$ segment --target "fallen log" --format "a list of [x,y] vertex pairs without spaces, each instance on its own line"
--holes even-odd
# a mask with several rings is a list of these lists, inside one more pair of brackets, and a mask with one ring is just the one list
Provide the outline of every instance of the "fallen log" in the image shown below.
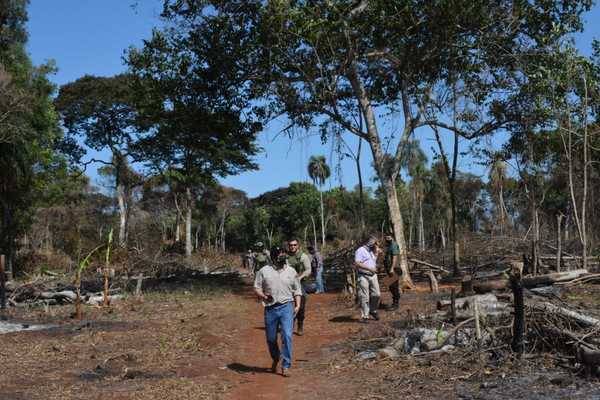
[[578,278],[589,273],[584,269],[579,269],[570,271],[553,273],[541,275],[522,277],[523,287],[528,288],[538,286],[549,285],[560,282],[564,282],[573,280]]
[[[540,275],[523,277],[522,280],[522,284],[523,288],[532,288],[538,286],[546,286],[563,282],[567,283],[580,278],[585,278],[585,275],[589,273],[584,269],[579,269],[577,270]],[[495,290],[503,290],[509,287],[509,279],[498,279],[496,280],[482,280],[473,282],[473,289],[475,292],[480,294],[489,292]]]
[[66,290],[62,291],[54,292],[45,291],[39,293],[39,298],[46,299],[66,300],[70,302],[75,301],[76,297],[76,293],[72,291]]
[[480,294],[487,293],[496,290],[503,290],[507,288],[509,283],[509,279],[498,279],[494,280],[489,280],[477,281],[473,283],[473,292]]
[[[104,296],[102,295],[98,295],[96,296],[91,296],[86,300],[86,304],[91,305],[100,305],[104,303]],[[125,297],[122,295],[110,295],[112,296],[108,296],[108,303],[111,304],[115,303],[123,299]]]
[[[493,294],[487,294],[483,295],[477,295],[459,298],[455,298],[455,306],[456,310],[468,308],[472,303],[476,301],[481,304],[486,303],[498,303],[498,298]],[[451,300],[439,300],[437,304],[438,309],[443,309],[451,305]]]

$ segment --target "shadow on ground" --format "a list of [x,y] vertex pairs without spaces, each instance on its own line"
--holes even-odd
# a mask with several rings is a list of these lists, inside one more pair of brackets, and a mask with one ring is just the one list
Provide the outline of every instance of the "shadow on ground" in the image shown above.
[[235,371],[239,373],[272,373],[271,369],[270,368],[262,367],[250,366],[239,363],[232,363],[227,365],[227,368],[231,370]]

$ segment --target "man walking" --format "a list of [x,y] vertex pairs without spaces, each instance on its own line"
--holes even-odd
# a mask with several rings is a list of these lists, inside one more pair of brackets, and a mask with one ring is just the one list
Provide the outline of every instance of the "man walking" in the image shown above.
[[297,239],[293,239],[288,242],[288,262],[290,266],[296,270],[302,289],[302,294],[300,308],[296,316],[297,324],[297,335],[302,336],[305,316],[307,297],[306,287],[305,287],[307,278],[311,276],[311,262],[310,257],[299,248],[299,242]]
[[401,271],[398,266],[398,257],[400,253],[399,246],[395,241],[391,233],[387,233],[385,237],[386,246],[384,260],[384,266],[391,284],[388,286],[392,296],[392,304],[385,309],[390,310],[396,310],[399,308],[400,292],[400,281]]
[[361,323],[367,323],[370,315],[374,320],[379,320],[377,309],[380,297],[380,291],[377,274],[376,260],[377,256],[377,241],[375,237],[370,236],[364,245],[358,248],[355,253],[355,266],[358,276],[358,286],[357,290],[361,311]]
[[[273,265],[264,266],[257,272],[254,284],[255,292],[265,307],[264,314],[266,338],[272,361],[272,372],[276,372],[279,361],[282,360],[281,374],[287,377],[291,366],[292,354],[292,336],[294,315],[298,313],[301,296],[301,288],[296,271],[288,265],[285,253],[282,248],[274,246],[270,253],[274,260]],[[282,348],[280,351],[277,340],[278,329],[280,331],[282,340]]]
[[271,265],[272,262],[269,250],[265,249],[263,242],[257,242],[255,245],[255,250],[253,262],[254,268],[255,273],[263,267],[267,265]]
[[318,250],[314,246],[310,245],[306,247],[311,256],[311,263],[312,273],[314,274],[316,282],[316,289],[315,293],[325,293],[325,288],[322,275],[323,271],[323,258]]

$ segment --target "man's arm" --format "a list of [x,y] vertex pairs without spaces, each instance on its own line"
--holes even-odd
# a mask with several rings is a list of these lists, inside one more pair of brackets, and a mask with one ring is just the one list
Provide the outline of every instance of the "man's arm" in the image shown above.
[[398,256],[394,254],[392,257],[390,265],[388,272],[388,274],[392,275],[394,273],[394,269],[395,269],[397,264]]
[[256,276],[254,284],[254,290],[259,300],[266,301],[268,300],[268,296],[265,295],[263,289],[262,290],[263,278],[262,273],[259,271]]

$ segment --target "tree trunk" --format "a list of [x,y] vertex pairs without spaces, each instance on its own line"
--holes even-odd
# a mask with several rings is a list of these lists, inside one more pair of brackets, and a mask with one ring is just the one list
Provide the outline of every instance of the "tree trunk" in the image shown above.
[[325,245],[325,230],[324,209],[324,205],[322,187],[321,187],[319,191],[320,195],[320,207],[321,227],[322,243],[322,247],[326,246]]
[[123,248],[127,246],[127,231],[128,213],[128,209],[126,195],[124,186],[119,182],[116,187],[116,191],[119,211],[119,246]]
[[[360,163],[360,159],[362,143],[362,139],[359,137],[359,141],[357,153],[355,159],[357,171],[359,188],[359,210],[360,218],[361,236],[365,229],[365,217],[364,212],[365,214],[364,194],[362,176],[361,168]],[[362,123],[362,117],[361,120]]]
[[[378,177],[381,183],[385,196],[390,218],[394,232],[395,239],[399,247],[399,266],[402,270],[403,280],[409,287],[414,287],[409,273],[408,258],[406,242],[404,235],[404,223],[397,196],[395,184],[395,180],[399,169],[401,155],[411,131],[409,118],[412,116],[406,111],[409,106],[406,101],[403,101],[405,108],[405,128],[400,139],[394,161],[395,165],[394,170],[391,174],[386,171],[385,156],[381,144],[377,126],[375,113],[366,91],[359,78],[357,62],[353,60],[349,66],[348,71],[348,78],[350,82],[354,93],[359,104],[362,115],[366,124],[366,139],[370,146]],[[403,98],[407,95],[403,92]]]
[[446,241],[444,229],[444,226],[441,226],[440,229],[440,234],[442,250],[446,248]]
[[419,196],[418,205],[419,203],[419,247],[421,252],[425,252],[425,239],[424,226],[423,209],[422,204],[423,202],[421,196]]
[[313,216],[311,214],[311,220],[313,228],[313,243],[316,248],[317,246],[317,241],[316,224]]
[[399,246],[399,266],[402,272],[403,279],[407,285],[413,287],[414,285],[410,276],[408,262],[408,254],[404,234],[404,227],[403,220],[396,192],[395,181],[389,178],[386,178],[383,185],[391,221],[393,228],[395,239]]
[[559,272],[561,271],[562,245],[562,234],[561,230],[562,220],[564,216],[562,213],[558,213],[556,217],[557,221],[557,246],[556,261],[556,271]]
[[177,197],[175,194],[174,199],[174,203],[176,207],[176,211],[175,230],[175,242],[179,242],[181,234],[180,229],[181,211]]
[[185,232],[186,237],[185,250],[185,254],[187,258],[191,257],[192,251],[192,207],[193,205],[191,189],[188,187],[186,190],[186,209]]

